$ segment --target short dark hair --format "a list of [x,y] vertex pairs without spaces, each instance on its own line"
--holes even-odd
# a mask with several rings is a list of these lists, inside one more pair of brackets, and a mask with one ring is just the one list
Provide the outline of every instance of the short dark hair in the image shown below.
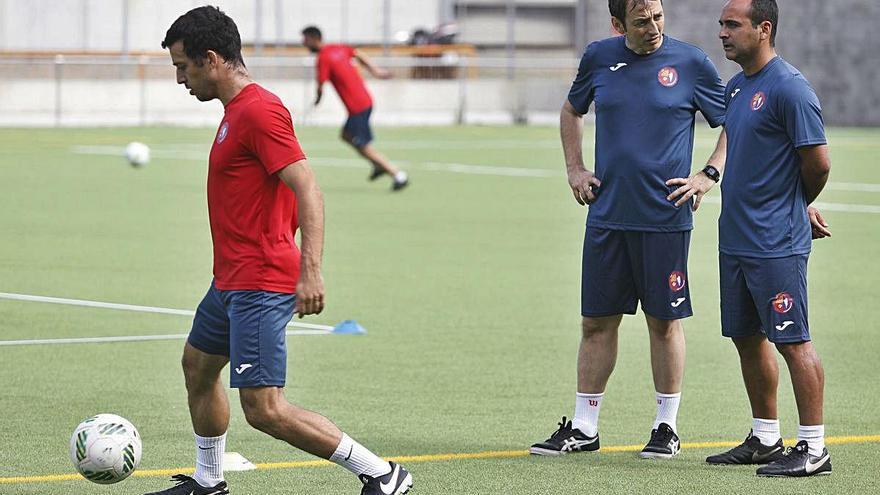
[[303,29],[301,33],[302,35],[320,40],[322,39],[322,32],[317,26],[311,25]]
[[178,18],[167,31],[165,38],[160,45],[166,49],[178,41],[182,41],[185,54],[199,65],[203,63],[209,50],[213,51],[223,57],[225,61],[235,67],[244,66],[241,50],[241,38],[235,22],[217,7],[211,6],[203,6],[191,10]]
[[[611,15],[615,18],[619,20],[622,24],[626,25],[626,13],[630,10],[634,9],[639,6],[643,6],[650,0],[609,0],[609,10]],[[662,5],[662,0],[659,1]]]
[[772,28],[770,38],[770,44],[775,47],[775,43],[778,21],[778,6],[776,0],[752,0],[750,16],[752,27],[756,27],[763,22],[768,21],[772,24]]

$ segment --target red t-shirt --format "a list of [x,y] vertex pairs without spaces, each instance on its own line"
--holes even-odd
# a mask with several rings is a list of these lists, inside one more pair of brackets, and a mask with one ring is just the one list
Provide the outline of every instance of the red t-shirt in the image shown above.
[[319,85],[329,80],[333,85],[350,114],[358,114],[372,107],[372,100],[360,74],[352,62],[355,51],[352,47],[345,45],[323,45],[317,56],[317,76]]
[[291,116],[278,97],[256,84],[250,84],[229,102],[210,153],[207,183],[207,198],[214,253],[214,270],[215,286],[221,290],[260,290],[294,294],[300,270],[300,252],[294,242],[294,234],[298,227],[295,194],[275,174],[286,166],[305,158],[294,132]]

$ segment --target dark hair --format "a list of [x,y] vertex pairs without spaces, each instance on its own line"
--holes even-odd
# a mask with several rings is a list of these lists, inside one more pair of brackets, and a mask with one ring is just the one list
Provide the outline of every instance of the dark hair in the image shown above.
[[777,30],[778,18],[778,6],[776,0],[752,0],[750,18],[753,27],[756,27],[763,22],[768,21],[772,24],[772,28],[770,38],[770,45],[775,47],[775,42]]
[[[639,6],[643,6],[650,0],[609,0],[609,10],[611,15],[618,20],[625,26],[626,24],[626,14],[628,10],[632,10]],[[633,7],[629,7],[631,3]],[[662,0],[659,1],[662,5]]]
[[241,50],[241,39],[235,22],[217,7],[209,6],[203,6],[191,10],[178,18],[167,31],[165,38],[160,45],[166,49],[178,41],[182,41],[185,55],[201,66],[207,56],[208,49],[222,56],[225,61],[235,67],[244,66]]
[[319,28],[313,25],[310,25],[303,29],[301,33],[302,35],[320,40],[322,39],[322,34]]

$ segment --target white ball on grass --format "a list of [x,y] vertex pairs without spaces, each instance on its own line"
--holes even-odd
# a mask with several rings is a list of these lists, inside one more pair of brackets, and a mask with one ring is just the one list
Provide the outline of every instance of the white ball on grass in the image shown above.
[[132,166],[139,167],[146,165],[150,160],[150,149],[146,144],[139,142],[130,142],[125,149],[125,157]]

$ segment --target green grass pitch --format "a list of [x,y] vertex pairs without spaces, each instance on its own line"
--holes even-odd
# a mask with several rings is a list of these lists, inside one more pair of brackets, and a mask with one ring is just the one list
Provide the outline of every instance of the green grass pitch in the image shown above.
[[[875,159],[880,153],[880,130],[831,129],[832,183],[820,202],[859,206],[865,212],[825,211],[835,237],[816,243],[810,262],[810,322],[826,372],[826,430],[829,437],[876,436],[830,445],[835,474],[822,479],[793,480],[757,479],[752,467],[715,468],[701,462],[718,448],[692,446],[670,461],[644,461],[626,449],[547,460],[518,454],[547,436],[563,414],[572,414],[579,324],[580,255],[585,211],[575,203],[565,181],[556,128],[455,127],[378,129],[376,147],[410,170],[413,185],[399,195],[388,192],[389,182],[367,184],[368,167],[340,143],[335,129],[297,129],[325,193],[327,225],[325,260],[327,312],[308,321],[331,324],[353,317],[369,330],[366,336],[294,336],[289,339],[288,399],[327,415],[354,437],[384,456],[419,456],[500,451],[509,457],[409,461],[417,494],[696,493],[875,493],[880,491],[880,401],[877,286],[880,237],[880,176]],[[211,249],[204,195],[207,153],[214,129],[116,128],[108,129],[0,130],[0,291],[175,308],[194,309],[211,280]],[[137,424],[145,442],[141,472],[192,466],[194,449],[179,362],[182,340],[42,346],[0,346],[0,495],[138,494],[167,487],[167,475],[138,476],[111,487],[80,481],[46,481],[42,476],[74,473],[68,457],[68,437],[79,421],[97,412],[115,412]],[[717,203],[706,203],[697,214],[691,249],[690,282],[696,316],[685,322],[689,350],[679,428],[684,444],[742,440],[751,423],[734,347],[720,336],[717,276]],[[187,317],[135,313],[0,299],[0,340],[186,333]],[[607,389],[600,422],[603,447],[643,445],[655,414],[645,324],[639,314],[622,321],[618,366]],[[227,475],[234,494],[360,493],[358,480],[341,468],[320,466],[264,469]],[[228,448],[257,463],[297,462],[312,458],[247,426],[233,392]],[[780,411],[784,438],[796,434],[797,418],[786,368],[781,362]],[[110,152],[136,139],[153,147],[154,161],[138,171]],[[714,143],[714,132],[700,128],[694,164],[699,167]]]

